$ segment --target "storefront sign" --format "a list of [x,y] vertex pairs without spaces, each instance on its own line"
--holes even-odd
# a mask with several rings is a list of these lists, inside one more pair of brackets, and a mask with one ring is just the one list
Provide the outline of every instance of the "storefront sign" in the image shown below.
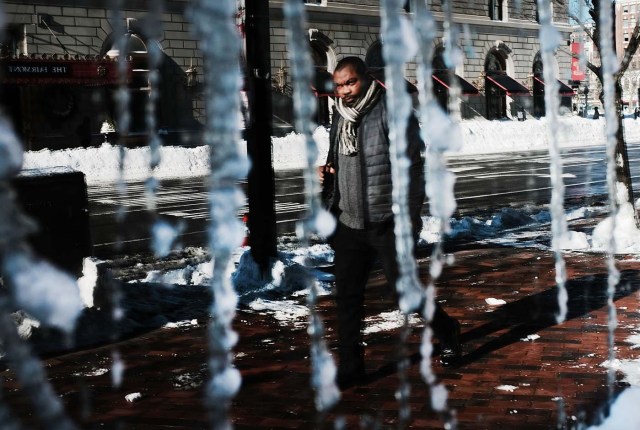
[[12,62],[10,63],[5,63],[4,72],[5,76],[31,76],[52,77],[69,76],[71,73],[71,69],[70,65],[51,62],[52,63],[36,62],[38,63],[30,62]]
[[[117,62],[106,60],[67,60],[33,59],[27,60],[21,59],[0,60],[0,82],[4,84],[30,85],[60,84],[93,86],[116,85],[120,83],[120,76],[118,72]],[[131,73],[131,66],[127,63],[126,75],[124,81],[128,83]]]

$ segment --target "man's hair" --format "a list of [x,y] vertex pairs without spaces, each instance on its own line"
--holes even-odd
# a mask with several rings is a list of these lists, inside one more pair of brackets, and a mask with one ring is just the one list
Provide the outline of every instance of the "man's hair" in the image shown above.
[[364,61],[358,57],[354,56],[349,56],[341,59],[337,64],[334,70],[336,72],[341,70],[347,67],[352,67],[355,72],[358,76],[366,78],[368,74],[368,70],[366,65]]

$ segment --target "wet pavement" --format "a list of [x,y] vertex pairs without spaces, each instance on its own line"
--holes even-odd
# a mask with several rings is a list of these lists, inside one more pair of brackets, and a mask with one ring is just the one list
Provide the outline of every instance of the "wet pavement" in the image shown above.
[[[566,322],[555,323],[556,301],[554,258],[551,253],[533,249],[518,249],[475,244],[449,251],[453,260],[438,282],[438,298],[450,314],[461,320],[464,357],[456,366],[445,368],[434,359],[433,371],[449,391],[449,407],[455,411],[460,429],[537,429],[574,428],[579,421],[590,423],[606,403],[609,394],[606,369],[600,365],[608,358],[607,275],[605,255],[567,253],[569,308]],[[153,331],[113,344],[45,359],[47,374],[69,413],[84,428],[151,429],[208,429],[203,402],[203,382],[206,378],[207,346],[206,320],[197,325]],[[314,413],[313,394],[309,385],[308,335],[302,319],[298,324],[280,323],[272,316],[249,309],[240,309],[234,325],[241,338],[235,350],[235,363],[243,375],[243,385],[228,412],[237,429],[332,429],[337,418],[344,420],[345,428],[398,428],[398,417],[396,361],[400,328],[366,335],[367,383],[343,391],[341,402],[324,417]],[[618,359],[637,358],[638,354],[625,340],[640,328],[639,309],[640,261],[619,257],[618,262],[623,277],[614,302],[620,323],[615,332],[615,351]],[[444,428],[442,417],[430,410],[428,390],[419,373],[421,326],[415,325],[406,346],[411,362],[409,369],[411,418],[408,427],[417,429]],[[34,412],[10,371],[3,371],[3,399],[29,428],[36,428]],[[367,293],[367,316],[395,309],[395,303],[384,295],[386,284],[378,271],[372,276]],[[320,298],[319,309],[326,326],[329,345],[335,345],[335,307],[330,296]],[[127,365],[121,387],[113,389],[109,368],[115,350]],[[627,385],[618,374],[612,392],[620,392]],[[428,270],[428,256],[419,260],[424,281]],[[499,306],[487,304],[488,297],[506,301]],[[135,401],[127,401],[126,395],[140,393]]]

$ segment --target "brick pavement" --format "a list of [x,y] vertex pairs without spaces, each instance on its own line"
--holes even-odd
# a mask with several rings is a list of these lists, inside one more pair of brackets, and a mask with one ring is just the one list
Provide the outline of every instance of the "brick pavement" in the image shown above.
[[[449,406],[455,410],[460,429],[555,429],[559,413],[567,414],[562,423],[569,429],[580,419],[589,422],[607,400],[606,370],[599,365],[607,358],[606,264],[603,255],[571,254],[567,256],[569,307],[568,321],[558,326],[555,321],[554,255],[540,250],[486,247],[453,250],[454,263],[446,268],[439,284],[438,296],[448,311],[462,322],[464,358],[460,365],[446,369],[434,362],[434,372],[449,390]],[[206,377],[206,331],[203,320],[199,326],[156,330],[119,343],[49,358],[44,362],[51,381],[70,413],[84,428],[151,429],[207,429],[202,382]],[[234,359],[243,376],[243,388],[234,400],[230,413],[237,429],[286,429],[333,428],[335,419],[341,416],[347,428],[396,428],[398,424],[396,399],[397,377],[394,366],[400,329],[367,335],[366,363],[369,383],[345,391],[339,404],[323,418],[314,414],[312,393],[309,386],[308,337],[304,325],[282,325],[270,316],[244,308],[238,312],[235,327],[241,337]],[[624,287],[615,299],[620,324],[616,332],[616,353],[619,358],[638,357],[624,340],[640,327],[638,316],[639,261],[619,259]],[[412,363],[409,368],[411,417],[410,428],[443,428],[442,418],[428,409],[428,390],[419,375],[420,326],[413,328],[407,346]],[[4,371],[4,400],[27,424],[35,428],[33,414],[10,371]],[[384,296],[385,282],[378,273],[369,281],[367,315],[394,309],[394,302]],[[100,374],[97,369],[109,369],[112,350],[117,349],[127,365],[123,386],[113,389],[109,373]],[[319,304],[330,344],[334,342],[334,306],[330,297],[323,297]],[[486,298],[503,299],[506,305],[488,306]],[[137,401],[127,402],[125,395],[136,392],[142,395]],[[613,390],[620,391],[624,386],[619,374]],[[426,273],[428,260],[421,259],[421,270]],[[496,388],[508,385],[514,387],[512,392]]]

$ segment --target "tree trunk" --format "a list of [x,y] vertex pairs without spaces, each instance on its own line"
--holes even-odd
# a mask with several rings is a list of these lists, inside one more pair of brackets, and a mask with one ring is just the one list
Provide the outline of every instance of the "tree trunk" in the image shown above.
[[616,113],[618,124],[618,128],[616,134],[615,162],[616,168],[616,176],[617,182],[622,183],[626,186],[628,200],[632,205],[634,209],[634,216],[636,225],[640,226],[635,208],[635,204],[634,197],[631,174],[630,173],[628,153],[626,143],[624,137],[624,129],[622,95],[622,89],[618,80],[615,85],[616,97]]

